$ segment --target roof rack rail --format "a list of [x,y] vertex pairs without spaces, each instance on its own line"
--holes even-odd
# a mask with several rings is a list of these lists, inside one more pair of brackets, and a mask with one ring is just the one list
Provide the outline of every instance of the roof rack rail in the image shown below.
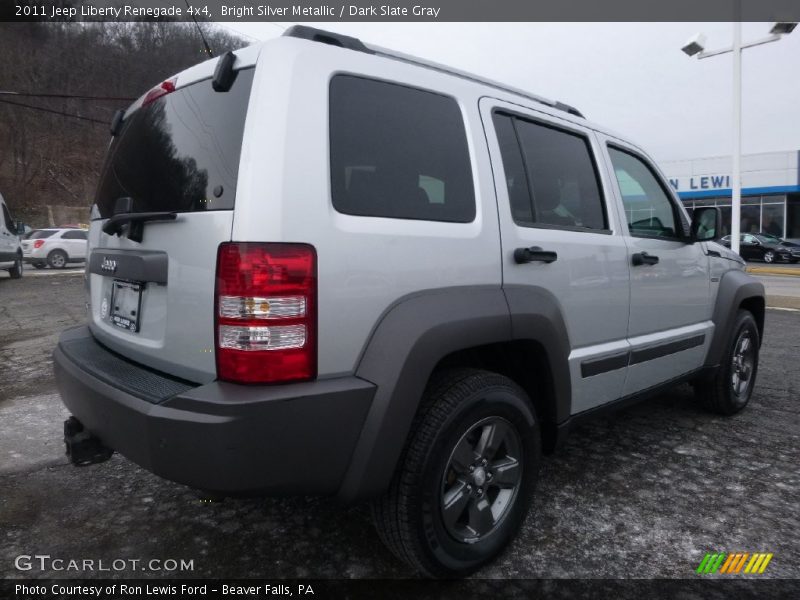
[[573,106],[557,101],[550,100],[510,86],[440,64],[409,55],[375,46],[369,47],[356,38],[303,25],[295,25],[284,31],[283,36],[293,37],[332,45],[343,48],[380,56],[434,70],[493,87],[525,98],[581,118],[585,118],[583,114]]
[[555,101],[554,108],[565,111],[570,114],[574,115],[581,118],[585,118],[583,114],[579,110],[572,106],[565,103],[559,101]]
[[357,38],[302,25],[294,25],[286,30],[282,35],[286,37],[293,37],[326,44],[370,54],[376,54]]

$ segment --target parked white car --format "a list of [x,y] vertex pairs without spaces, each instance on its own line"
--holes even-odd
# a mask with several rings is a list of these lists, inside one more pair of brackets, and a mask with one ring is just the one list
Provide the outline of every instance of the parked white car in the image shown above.
[[22,248],[24,261],[31,264],[39,270],[47,266],[53,268],[65,268],[70,262],[82,262],[86,260],[87,246],[87,230],[72,228],[49,228],[34,231],[28,239],[22,241]]

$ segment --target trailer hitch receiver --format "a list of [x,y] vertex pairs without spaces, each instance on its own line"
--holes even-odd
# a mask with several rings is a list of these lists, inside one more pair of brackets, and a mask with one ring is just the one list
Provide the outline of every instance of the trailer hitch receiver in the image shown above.
[[76,466],[85,466],[106,461],[112,456],[114,450],[104,446],[101,440],[85,429],[82,423],[73,416],[64,422],[64,440],[66,448],[66,453],[69,457],[72,464]]

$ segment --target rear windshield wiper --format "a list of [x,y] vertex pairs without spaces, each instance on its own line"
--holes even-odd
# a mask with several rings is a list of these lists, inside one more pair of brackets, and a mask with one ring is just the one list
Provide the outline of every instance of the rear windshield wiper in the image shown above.
[[132,241],[141,243],[143,237],[144,223],[150,221],[161,221],[174,220],[178,217],[176,212],[163,211],[159,212],[123,213],[114,215],[108,219],[102,228],[103,232],[109,235],[118,235],[127,227],[128,233],[127,237]]

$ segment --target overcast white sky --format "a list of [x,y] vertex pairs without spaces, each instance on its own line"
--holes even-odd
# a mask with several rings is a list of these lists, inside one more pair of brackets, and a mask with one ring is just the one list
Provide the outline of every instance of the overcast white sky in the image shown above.
[[[728,23],[422,23],[418,24],[352,23],[306,23],[313,26],[354,36],[364,41],[456,67],[576,106],[589,118],[638,142],[659,161],[731,154],[732,139],[732,59],[730,54],[699,60],[689,58],[679,50],[695,32],[706,33],[708,50],[731,46],[732,25]],[[743,153],[800,149],[800,28],[778,42],[747,49],[743,53]],[[286,24],[237,22],[222,25],[262,41],[280,35]],[[742,29],[745,42],[768,35],[771,23],[745,23]]]

